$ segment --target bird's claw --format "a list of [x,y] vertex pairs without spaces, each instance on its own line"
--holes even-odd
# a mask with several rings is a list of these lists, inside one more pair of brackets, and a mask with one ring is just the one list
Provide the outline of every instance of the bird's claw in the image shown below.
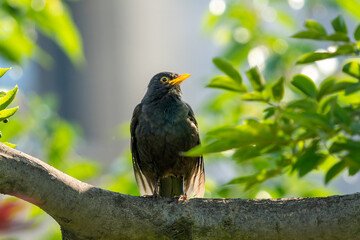
[[189,200],[189,198],[185,195],[180,195],[178,198],[178,203],[183,202],[181,201]]

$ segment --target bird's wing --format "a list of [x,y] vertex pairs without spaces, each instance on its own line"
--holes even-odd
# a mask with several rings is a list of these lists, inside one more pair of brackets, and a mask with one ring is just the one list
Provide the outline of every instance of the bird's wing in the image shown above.
[[[192,173],[192,175],[187,177],[184,182],[185,189],[184,190],[187,196],[191,196],[192,193],[194,198],[195,197],[199,198],[203,197],[205,190],[205,174],[203,156],[198,156],[196,164],[195,169]],[[187,106],[189,110],[188,115],[189,116],[191,121],[195,124],[196,128],[198,128],[198,125],[193,111],[189,104],[186,103]],[[200,144],[200,139],[198,131],[197,132],[197,143],[193,147]]]
[[134,171],[136,181],[141,195],[152,195],[153,193],[154,185],[154,181],[153,181],[144,175],[139,166],[139,160],[140,162],[137,146],[135,133],[138,123],[139,115],[140,117],[142,107],[139,103],[134,110],[133,115],[131,121],[130,129],[131,135],[131,144],[132,160]]

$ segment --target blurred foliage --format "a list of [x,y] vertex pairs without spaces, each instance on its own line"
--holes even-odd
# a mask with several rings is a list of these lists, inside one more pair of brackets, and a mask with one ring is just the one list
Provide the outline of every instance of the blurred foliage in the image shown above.
[[[225,90],[208,102],[200,122],[207,131],[202,145],[190,151],[190,155],[206,154],[207,166],[216,165],[218,160],[222,160],[227,166],[227,184],[221,185],[224,179],[208,183],[207,189],[212,197],[265,197],[257,194],[265,191],[269,197],[300,196],[325,196],[335,193],[316,182],[319,178],[316,173],[324,173],[324,182],[328,183],[345,169],[351,177],[359,171],[359,126],[360,80],[358,59],[347,60],[347,57],[359,57],[359,38],[360,26],[356,26],[354,31],[349,28],[341,15],[336,17],[339,6],[360,17],[341,1],[306,1],[301,12],[307,11],[310,16],[322,16],[322,22],[329,20],[332,31],[327,31],[320,21],[306,20],[304,25],[305,29],[293,35],[293,39],[289,39],[289,32],[294,32],[299,28],[295,15],[296,10],[290,8],[291,1],[234,1],[226,1],[226,10],[221,13],[209,11],[205,17],[204,28],[223,49],[223,57],[213,58],[214,65],[224,74],[212,78],[207,87]],[[344,63],[340,73],[336,68],[321,72],[320,60],[337,57],[339,62],[343,59]],[[250,68],[246,71],[247,81],[243,80],[238,68]],[[317,41],[311,42],[296,39],[311,39]],[[312,52],[316,47],[326,49]],[[299,179],[309,174],[312,178]],[[306,66],[311,66],[312,72],[308,72]],[[214,125],[222,126],[213,129]]]
[[[13,101],[15,98],[16,94],[18,90],[18,86],[15,86],[14,89],[10,90],[6,92],[2,91],[0,93],[0,122],[5,124],[9,122],[8,118],[10,118],[18,109],[18,107],[15,107],[6,109]],[[11,69],[9,68],[0,68],[0,79],[7,71]],[[13,148],[17,146],[11,143],[2,141],[2,143],[6,144],[8,146]],[[0,130],[0,138],[2,137],[2,133]]]
[[[75,125],[64,120],[57,113],[57,102],[55,97],[51,95],[40,97],[35,95],[25,97],[21,96],[18,103],[23,108],[14,116],[13,116],[2,130],[4,141],[10,141],[18,143],[18,149],[24,151],[33,156],[37,157],[69,175],[80,180],[90,182],[99,177],[101,169],[100,163],[77,154],[76,150],[81,142],[81,135],[80,128]],[[8,228],[0,230],[0,235],[17,236],[11,229],[17,228],[18,222],[13,220],[17,213],[22,227],[18,230],[32,230],[38,227],[44,227],[44,221],[49,222],[49,219],[43,211],[37,207],[18,199],[3,196],[0,200],[0,209],[9,198],[16,202],[22,206],[21,213],[9,211],[9,215],[5,224],[9,224]],[[59,230],[57,225],[53,220],[46,231],[44,239],[60,239]],[[53,238],[49,236],[54,234]]]
[[0,3],[1,8],[0,15],[0,52],[1,56],[10,61],[18,64],[22,64],[26,58],[33,58],[44,66],[48,67],[52,62],[51,56],[41,49],[36,42],[38,33],[39,32],[52,40],[58,44],[74,63],[80,63],[83,61],[82,42],[76,26],[74,24],[67,6],[60,0],[2,0]]
[[[18,86],[7,92],[0,92],[0,121],[2,136],[1,141],[12,147],[17,146],[6,142],[8,141],[15,142],[19,145],[19,149],[38,157],[55,167],[78,179],[88,181],[95,178],[99,174],[100,168],[99,163],[77,155],[75,150],[79,139],[79,130],[70,123],[59,117],[56,113],[56,102],[53,97],[23,96],[15,100],[23,110],[9,120],[10,116],[16,112],[17,108],[5,109],[13,100],[18,90]],[[82,40],[65,3],[60,0],[1,0],[0,5],[0,54],[3,59],[13,63],[23,65],[27,59],[34,59],[44,67],[51,67],[53,60],[37,43],[39,33],[55,42],[65,53],[74,64],[81,64],[83,60]],[[4,196],[0,200],[0,236],[7,235],[16,237],[20,230],[32,230],[42,225],[45,219],[50,220],[39,208],[12,197]],[[57,226],[54,222],[52,227],[43,239],[61,239]],[[1,76],[9,69],[0,69]],[[57,234],[53,234],[55,227]]]

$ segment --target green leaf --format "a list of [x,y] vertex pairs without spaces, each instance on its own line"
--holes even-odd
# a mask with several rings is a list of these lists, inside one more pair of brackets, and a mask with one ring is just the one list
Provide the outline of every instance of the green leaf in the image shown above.
[[330,153],[335,153],[347,150],[350,151],[355,151],[360,149],[360,142],[350,139],[346,139],[341,142],[336,142],[332,143],[331,147],[329,149]]
[[340,161],[332,166],[327,172],[325,177],[325,181],[326,185],[328,183],[342,171],[347,167],[345,166],[347,166],[345,161]]
[[0,110],[2,110],[6,108],[14,99],[18,90],[18,86],[16,85],[13,89],[7,92],[6,95],[0,98]]
[[265,99],[264,98],[260,92],[252,92],[250,93],[245,93],[241,98],[241,100],[246,101],[265,101]]
[[12,68],[0,68],[0,78],[9,70]]
[[332,93],[331,91],[336,81],[336,78],[334,77],[330,77],[321,82],[317,96],[317,100],[319,101],[320,100],[326,95]]
[[245,124],[235,127],[221,127],[207,133],[207,135],[209,142],[196,147],[183,154],[186,156],[198,156],[202,154],[212,153],[216,152],[220,152],[240,147],[251,146],[255,144],[258,146],[261,145],[277,144],[277,139],[270,127],[268,125],[257,122],[253,120],[247,120]]
[[360,24],[359,24],[356,29],[354,33],[354,36],[355,40],[360,41]]
[[350,166],[349,165],[348,172],[349,176],[353,176],[358,172],[359,172],[360,169],[356,167]]
[[8,118],[14,114],[18,109],[18,107],[16,107],[12,108],[3,110],[0,111],[0,121],[2,121],[7,118]]
[[335,54],[339,55],[343,55],[352,54],[356,52],[357,48],[355,44],[351,43],[345,43],[347,44],[340,45],[337,49],[335,53]]
[[345,90],[345,95],[349,95],[360,90],[360,82],[356,83],[352,83],[347,86]]
[[339,46],[337,50],[336,51],[332,53],[328,52],[321,52],[307,53],[301,56],[297,62],[295,63],[298,64],[302,64],[314,62],[316,61],[334,57],[341,55],[343,55],[352,54],[356,52],[356,48],[355,44],[344,44],[340,46]]
[[249,79],[251,84],[253,87],[255,91],[260,91],[264,90],[265,86],[265,81],[259,70],[257,66],[256,67],[250,68],[246,73]]
[[318,102],[319,101],[324,97],[331,94],[342,91],[348,88],[350,88],[350,86],[354,85],[354,81],[350,80],[343,80],[337,81],[335,77],[331,77],[326,79],[320,84],[318,93],[317,98]]
[[337,0],[338,5],[342,7],[342,8],[350,13],[351,13],[358,18],[360,18],[360,2],[357,0]]
[[339,105],[336,98],[335,98],[332,106],[332,110],[335,116],[339,121],[343,123],[347,126],[351,124],[351,119],[348,114],[346,110]]
[[275,109],[274,107],[271,107],[264,109],[265,114],[266,113],[264,117],[262,118],[267,119],[269,118],[275,114]]
[[292,120],[302,126],[306,127],[308,132],[313,132],[317,134],[318,134],[318,130],[322,130],[326,132],[332,131],[333,129],[333,124],[324,116],[315,112],[303,112],[299,113],[287,111],[281,111],[282,115]]
[[318,32],[312,31],[303,31],[299,32],[291,36],[293,38],[305,39],[322,40],[324,37],[324,35]]
[[347,34],[340,32],[336,32],[332,34],[325,37],[324,40],[333,41],[338,41],[349,42],[350,40],[348,36],[347,35]]
[[231,91],[240,92],[242,93],[247,91],[246,86],[243,84],[235,81],[231,78],[224,76],[220,76],[213,78],[209,84],[208,83],[207,87],[214,88],[222,89]]
[[3,144],[7,145],[7,146],[12,148],[16,148],[17,146],[18,145],[7,142],[3,142]]
[[[294,100],[290,101],[286,106],[286,108],[291,108],[289,109],[295,108],[304,110],[310,112],[315,112],[317,107],[317,103],[313,100],[308,98],[303,98],[305,99]],[[291,111],[293,111],[292,109]]]
[[333,28],[336,32],[341,32],[347,34],[347,27],[343,17],[341,16],[343,15],[340,15],[334,19],[331,23]]
[[318,145],[319,141],[313,141],[309,148],[306,149],[304,153],[300,156],[296,162],[293,167],[294,170],[298,170],[299,176],[302,177],[318,166],[322,161],[323,160],[325,155],[318,153],[317,154]]
[[282,76],[278,81],[277,80],[271,88],[272,95],[273,99],[277,102],[280,102],[282,99],[284,95],[284,79]]
[[322,52],[317,52],[313,53],[307,53],[301,56],[296,63],[296,64],[300,64],[311,63],[316,61],[325,59],[330,58],[337,56],[337,54],[336,53]]
[[234,67],[230,62],[225,59],[221,58],[215,58],[214,57],[213,62],[217,67],[220,70],[236,82],[240,84],[242,83],[242,78],[240,74]]
[[311,31],[313,31],[318,33],[322,35],[327,35],[325,28],[318,22],[314,20],[312,20],[306,19],[305,22],[305,27],[309,29]]
[[317,90],[315,85],[313,81],[308,77],[304,75],[300,74],[298,74],[294,76],[292,81],[291,82],[292,86],[293,85],[302,92],[306,95],[310,97],[315,98],[317,94]]
[[358,62],[354,61],[349,61],[351,62],[346,63],[343,67],[342,71],[347,74],[360,80],[360,64]]

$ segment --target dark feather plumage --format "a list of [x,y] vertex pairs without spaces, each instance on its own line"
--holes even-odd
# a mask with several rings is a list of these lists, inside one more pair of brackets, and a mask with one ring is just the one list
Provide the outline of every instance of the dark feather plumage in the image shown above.
[[[197,157],[186,157],[181,155],[181,152],[187,151],[200,144],[198,129],[196,120],[193,112],[190,106],[181,100],[181,92],[179,84],[169,84],[171,80],[176,79],[179,75],[167,72],[163,72],[154,76],[149,83],[147,92],[140,104],[136,106],[131,122],[131,149],[135,176],[141,195],[150,195],[154,194],[164,197],[172,197],[182,195],[200,197],[204,196],[205,179],[203,156]],[[165,76],[169,81],[163,82]],[[158,185],[155,191],[155,185]]]

